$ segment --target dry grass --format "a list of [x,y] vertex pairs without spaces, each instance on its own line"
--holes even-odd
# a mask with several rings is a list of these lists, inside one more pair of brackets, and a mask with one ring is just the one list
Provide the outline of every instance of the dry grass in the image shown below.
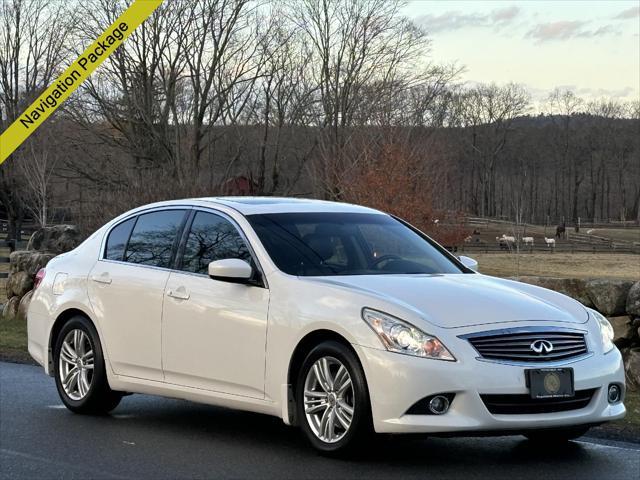
[[603,254],[581,253],[523,253],[519,255],[507,253],[486,253],[470,254],[478,261],[480,272],[499,277],[523,276],[527,275],[572,278],[610,278],[636,280],[640,280],[640,255],[634,254]]
[[0,279],[0,304],[4,304],[7,300],[6,293],[6,279]]
[[586,233],[587,231],[591,231],[591,235],[608,238],[614,241],[619,241],[640,242],[640,228],[599,228],[597,229],[581,229],[581,233]]
[[[0,279],[0,304],[6,303],[6,279]],[[9,263],[0,263],[0,272],[9,272]],[[0,249],[0,257],[9,256],[9,249]]]

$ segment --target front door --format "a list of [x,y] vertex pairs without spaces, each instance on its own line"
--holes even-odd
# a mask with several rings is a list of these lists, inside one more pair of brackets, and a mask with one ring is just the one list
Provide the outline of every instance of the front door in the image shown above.
[[176,271],[171,273],[165,289],[165,294],[162,325],[162,350],[163,366],[166,382],[226,393],[259,398],[264,398],[265,353],[269,292],[266,288],[213,280],[207,276],[208,265],[211,261],[228,258],[238,258],[254,262],[245,241],[234,224],[224,216],[198,210],[193,218]]

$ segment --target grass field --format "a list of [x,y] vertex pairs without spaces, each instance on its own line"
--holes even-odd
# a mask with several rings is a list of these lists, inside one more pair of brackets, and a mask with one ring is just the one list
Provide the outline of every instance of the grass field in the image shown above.
[[[594,229],[585,227],[580,229],[579,236],[584,240],[577,245],[589,245],[589,236],[593,237],[593,243],[597,244],[601,242],[595,237],[599,237],[607,239],[613,242],[640,242],[640,227],[617,228],[613,227],[609,228],[596,228]],[[503,235],[514,235],[516,231],[514,225],[507,223],[493,222],[491,221],[482,225],[472,225],[468,226],[468,230],[479,230],[481,241],[489,245],[496,245],[495,237]],[[526,225],[526,227],[520,229],[521,236],[533,236],[535,244],[544,246],[544,237],[555,237],[556,225],[547,226],[539,225]],[[558,246],[574,243],[574,238],[575,232],[573,228],[567,228],[567,232],[568,238],[555,239]]]
[[581,233],[591,232],[590,235],[608,238],[614,241],[640,242],[640,228],[598,228],[596,229],[582,229]]
[[640,280],[640,255],[634,254],[553,253],[522,253],[518,255],[509,253],[480,253],[476,254],[468,254],[478,261],[480,272],[493,276],[506,277],[531,275],[540,276],[575,278],[611,278],[635,280]]

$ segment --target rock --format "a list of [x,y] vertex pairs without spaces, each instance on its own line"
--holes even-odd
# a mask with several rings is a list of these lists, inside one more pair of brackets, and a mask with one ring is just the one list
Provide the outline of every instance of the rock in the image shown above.
[[625,356],[625,373],[627,381],[627,388],[630,390],[640,390],[640,347],[636,347],[630,349]]
[[33,289],[23,296],[20,300],[17,312],[17,319],[22,321],[26,321],[27,317],[27,312],[33,293]]
[[568,296],[578,301],[584,305],[591,308],[594,306],[586,290],[586,281],[581,279],[572,279],[548,277],[524,276],[517,279],[522,282],[550,289]]
[[80,244],[81,236],[77,227],[70,225],[56,225],[54,226],[40,228],[33,233],[27,245],[27,250],[31,250],[44,251],[58,254],[70,251]]
[[19,271],[10,275],[6,285],[7,295],[10,296],[15,296],[20,298],[30,290],[32,289],[34,281],[34,277],[28,273],[23,271]]
[[39,252],[37,251],[15,251],[10,254],[10,276],[15,273],[20,272],[26,272],[33,276],[37,273],[39,269],[45,267],[50,260],[56,256],[55,254]]
[[4,306],[2,313],[3,320],[8,321],[12,321],[16,318],[20,301],[20,298],[16,296],[12,296]]
[[626,302],[626,310],[627,314],[631,315],[640,316],[640,281],[634,283],[630,290],[629,290]]
[[625,346],[631,344],[633,339],[636,337],[636,329],[633,325],[629,316],[619,316],[617,317],[612,317],[608,318],[614,330],[614,343],[619,347]]
[[616,316],[625,314],[627,298],[630,289],[633,284],[631,281],[601,279],[603,280],[590,280],[586,282],[586,290],[596,309],[605,316]]

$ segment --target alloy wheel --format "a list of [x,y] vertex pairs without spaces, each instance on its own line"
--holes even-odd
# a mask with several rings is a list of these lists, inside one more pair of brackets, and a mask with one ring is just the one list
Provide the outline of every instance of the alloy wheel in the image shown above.
[[82,329],[73,329],[67,333],[61,345],[59,357],[59,377],[65,393],[71,400],[78,401],[83,399],[89,391],[93,379],[94,365],[94,353],[90,338]]
[[306,418],[309,426],[317,438],[326,443],[335,443],[342,439],[348,432],[353,420],[355,404],[352,380],[346,367],[337,358],[326,356],[317,360],[308,371],[304,387],[304,406]]

